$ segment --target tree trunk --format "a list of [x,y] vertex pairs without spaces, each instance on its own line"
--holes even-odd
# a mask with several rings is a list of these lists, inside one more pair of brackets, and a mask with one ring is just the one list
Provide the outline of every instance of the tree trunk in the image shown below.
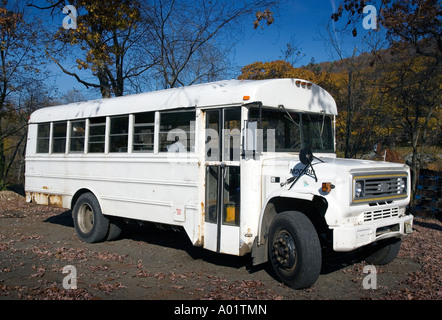
[[410,169],[411,171],[411,193],[412,197],[411,201],[411,205],[415,205],[416,201],[415,197],[417,188],[417,182],[419,177],[420,165],[419,154],[418,149],[419,133],[420,131],[417,127],[417,129],[413,131],[411,135],[412,145],[412,160]]
[[99,69],[97,73],[97,76],[99,80],[100,86],[100,93],[101,91],[102,98],[111,98],[111,90],[108,77],[107,78],[105,67],[99,67]]
[[4,141],[2,137],[2,120],[0,116],[0,190],[2,190],[6,187],[5,174],[5,166],[6,164],[4,152]]
[[352,120],[352,71],[350,70],[348,75],[347,98],[347,111],[346,128],[345,149],[345,158],[350,158],[350,154],[351,154],[350,150],[351,146],[350,139],[351,141]]

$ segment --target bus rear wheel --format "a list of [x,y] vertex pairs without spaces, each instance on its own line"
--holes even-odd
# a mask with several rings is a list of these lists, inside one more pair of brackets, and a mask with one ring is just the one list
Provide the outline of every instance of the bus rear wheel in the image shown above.
[[287,211],[279,214],[275,217],[270,228],[268,245],[269,259],[274,271],[279,279],[288,286],[294,289],[300,289],[312,286],[317,280],[320,273],[322,262],[322,256],[320,242],[316,231],[312,223],[303,213],[295,211]]
[[75,204],[73,210],[73,218],[74,224],[78,237],[83,241],[90,243],[100,242],[106,240],[110,222],[102,213],[101,208],[95,196],[90,193],[86,193],[81,195]]

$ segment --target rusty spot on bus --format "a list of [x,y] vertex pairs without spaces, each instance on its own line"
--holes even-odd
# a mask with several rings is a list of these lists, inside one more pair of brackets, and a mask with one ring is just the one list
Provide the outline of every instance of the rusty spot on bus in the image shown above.
[[49,205],[50,205],[62,208],[63,206],[62,196],[58,195],[49,195]]
[[27,192],[26,195],[26,201],[42,205],[48,205],[58,207],[63,207],[63,203],[62,196],[60,195],[52,195],[44,193],[34,192]]

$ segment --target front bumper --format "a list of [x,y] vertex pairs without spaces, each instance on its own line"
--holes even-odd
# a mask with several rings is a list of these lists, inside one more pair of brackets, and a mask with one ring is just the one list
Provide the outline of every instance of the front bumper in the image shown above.
[[335,227],[333,230],[333,247],[334,251],[347,252],[361,247],[376,241],[393,237],[402,237],[412,232],[413,215],[407,215],[402,217],[397,217],[366,222],[360,225],[340,227]]

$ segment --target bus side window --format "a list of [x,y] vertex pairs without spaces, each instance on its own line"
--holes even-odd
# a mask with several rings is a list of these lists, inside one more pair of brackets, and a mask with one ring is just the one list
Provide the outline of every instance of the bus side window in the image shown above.
[[49,149],[50,131],[50,124],[48,123],[41,123],[43,124],[38,124],[37,135],[37,145],[36,152],[39,153],[49,153]]
[[65,153],[66,149],[66,142],[67,126],[67,122],[63,122],[59,123],[54,123],[53,128],[53,136],[52,153]]
[[91,118],[89,121],[89,134],[88,153],[104,153],[105,149],[105,141],[106,121],[106,117],[99,117],[97,118]]
[[133,152],[154,152],[154,132],[155,112],[145,112],[145,113],[134,114],[134,121]]
[[70,152],[84,152],[85,134],[85,122],[86,121],[83,120],[79,121],[73,121],[71,124],[70,149]]
[[128,138],[129,116],[120,116],[118,117],[112,117],[110,120],[110,143],[109,152],[127,152],[128,146]]
[[169,112],[161,113],[160,118],[160,130],[159,141],[160,145],[159,148],[160,152],[193,152],[194,150],[195,137],[194,126],[196,115],[195,111],[186,111],[184,112]]

